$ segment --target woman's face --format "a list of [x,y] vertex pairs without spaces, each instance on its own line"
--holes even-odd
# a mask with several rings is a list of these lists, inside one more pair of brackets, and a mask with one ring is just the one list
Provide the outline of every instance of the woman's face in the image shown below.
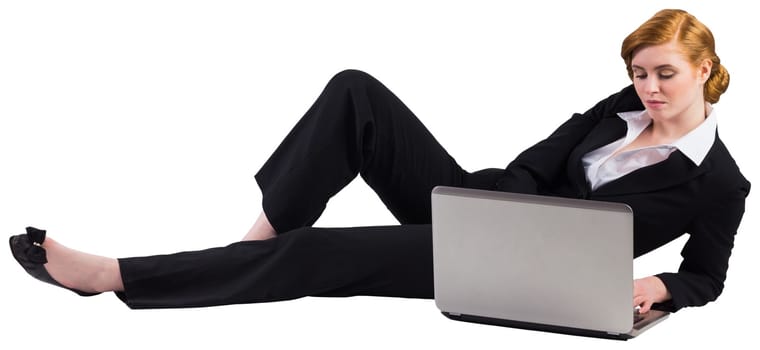
[[679,51],[675,41],[661,45],[644,47],[635,52],[632,59],[633,82],[638,95],[654,121],[665,122],[677,122],[691,118],[705,118],[705,104],[703,92],[703,85],[709,77],[712,62],[708,60],[703,61],[698,67],[694,67]]

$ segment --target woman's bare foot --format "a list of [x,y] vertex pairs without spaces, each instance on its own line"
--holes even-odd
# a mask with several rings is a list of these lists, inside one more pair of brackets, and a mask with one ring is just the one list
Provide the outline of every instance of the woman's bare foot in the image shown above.
[[242,241],[259,240],[264,240],[276,237],[277,233],[270,223],[263,211],[262,212],[256,221],[247,234],[243,237]]
[[84,292],[95,293],[111,291],[123,291],[123,285],[117,260],[100,256],[85,253],[71,249],[47,237],[42,245],[46,252],[48,262],[44,266],[50,276],[63,286]]

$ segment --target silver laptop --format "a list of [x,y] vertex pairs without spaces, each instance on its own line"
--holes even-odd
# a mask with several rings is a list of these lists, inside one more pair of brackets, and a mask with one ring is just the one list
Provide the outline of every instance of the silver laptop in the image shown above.
[[435,303],[445,316],[457,320],[571,334],[617,339],[626,339],[634,337],[667,317],[668,313],[655,310],[640,315],[633,307],[633,210],[624,204],[439,186],[432,190],[432,217]]

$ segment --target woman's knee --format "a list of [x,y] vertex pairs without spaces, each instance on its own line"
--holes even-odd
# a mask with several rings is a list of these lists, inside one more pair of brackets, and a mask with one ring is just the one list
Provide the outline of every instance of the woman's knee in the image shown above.
[[328,86],[333,86],[343,88],[349,88],[354,87],[365,86],[368,84],[373,84],[377,82],[375,78],[369,74],[363,71],[354,69],[346,69],[334,75],[329,81]]

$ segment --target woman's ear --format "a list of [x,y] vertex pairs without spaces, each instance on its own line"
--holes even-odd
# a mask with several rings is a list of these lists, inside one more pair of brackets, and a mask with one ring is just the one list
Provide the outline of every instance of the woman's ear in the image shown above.
[[708,59],[704,59],[697,67],[697,76],[703,85],[708,80],[711,74],[713,64],[712,60]]

